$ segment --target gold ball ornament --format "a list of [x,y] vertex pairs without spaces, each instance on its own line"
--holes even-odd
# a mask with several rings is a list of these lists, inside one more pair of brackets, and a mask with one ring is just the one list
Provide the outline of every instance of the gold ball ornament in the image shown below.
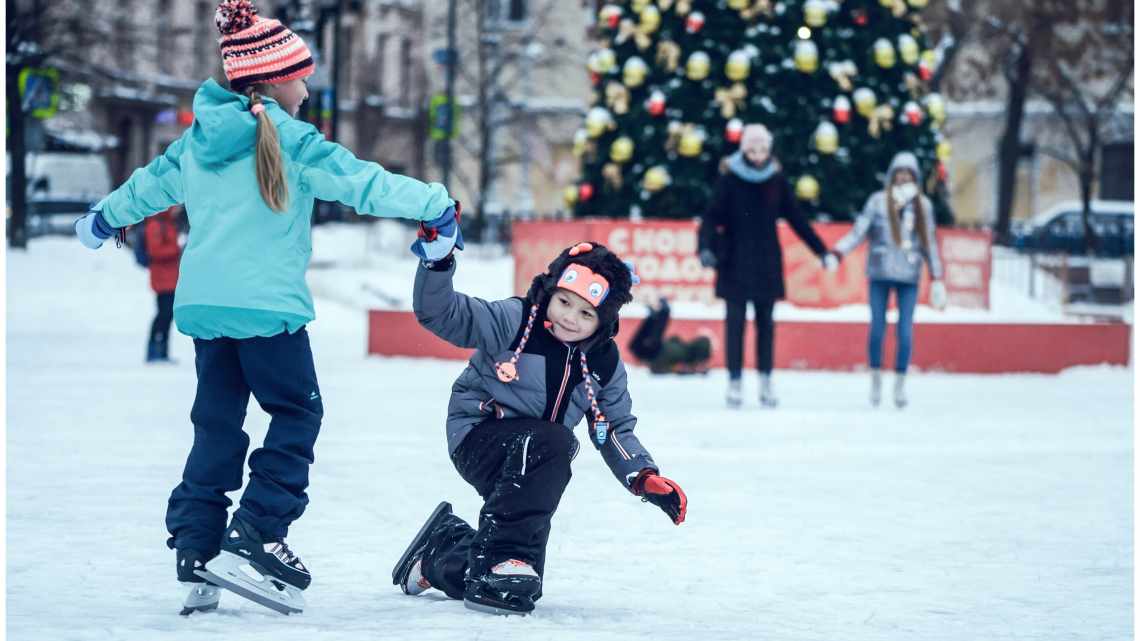
[[892,68],[896,63],[896,56],[894,48],[888,39],[880,38],[873,43],[873,54],[876,64],[885,69]]
[[944,100],[940,94],[936,93],[931,93],[924,100],[927,111],[936,124],[940,125],[944,123],[946,119],[946,105]]
[[701,153],[705,136],[700,130],[695,128],[687,131],[682,135],[678,148],[678,152],[685,157],[696,157]]
[[641,86],[644,82],[649,70],[647,63],[641,57],[633,56],[627,60],[623,67],[623,82],[627,87],[634,88]]
[[632,0],[631,7],[632,12],[636,14],[640,14],[642,10],[643,10],[650,4],[649,0]]
[[614,69],[616,65],[616,54],[612,49],[606,48],[598,51],[598,73],[607,73]]
[[895,0],[880,0],[879,2],[882,7],[887,8],[891,8],[895,5]]
[[728,7],[733,10],[740,11],[747,9],[751,3],[751,0],[728,0]]
[[573,146],[573,156],[580,158],[585,153],[589,140],[589,135],[585,129],[579,129],[574,133]]
[[655,32],[660,27],[661,21],[661,16],[660,12],[656,6],[650,5],[640,12],[640,27],[644,32],[649,33]]
[[742,81],[749,76],[751,68],[751,58],[744,50],[736,50],[729,55],[725,68],[725,74],[730,80],[737,81]]
[[588,113],[586,119],[586,131],[589,137],[595,139],[601,136],[612,123],[612,117],[608,110],[602,107],[594,107]]
[[950,142],[946,140],[942,140],[936,147],[936,156],[938,160],[944,163],[950,160],[952,153],[952,146]]
[[923,51],[920,55],[920,60],[926,64],[932,69],[936,67],[937,59],[936,53],[932,50],[928,49]]
[[819,124],[813,135],[815,147],[819,152],[829,155],[833,154],[838,150],[839,142],[839,134],[837,129],[832,123],[824,121]]
[[651,192],[657,192],[668,186],[671,182],[671,178],[666,168],[660,165],[653,167],[646,171],[643,180],[643,185],[645,189]]
[[901,34],[898,39],[898,52],[903,62],[907,65],[914,65],[919,61],[920,55],[920,49],[916,40],[908,34]]
[[877,106],[877,99],[873,91],[866,87],[860,87],[854,92],[853,97],[857,112],[865,118],[870,118]]
[[822,0],[808,0],[804,6],[804,18],[805,22],[809,27],[816,28],[824,26],[827,21],[827,4]]
[[634,149],[634,144],[632,139],[627,136],[622,136],[613,142],[610,149],[610,157],[612,161],[619,163],[624,163],[629,161],[632,157]]
[[808,175],[803,175],[796,181],[795,190],[796,196],[801,200],[812,202],[817,201],[820,193],[820,186],[818,181],[814,176]]
[[563,200],[567,207],[573,207],[578,201],[578,188],[574,186],[566,186],[562,192]]
[[686,62],[686,77],[694,81],[702,81],[708,77],[711,62],[708,54],[702,51],[697,51],[690,55]]
[[818,69],[819,63],[819,56],[818,49],[815,43],[809,40],[801,40],[796,43],[794,51],[794,63],[797,70],[804,73],[813,73]]
[[928,0],[908,0],[909,5],[913,8],[918,9],[922,9],[926,7],[928,3]]

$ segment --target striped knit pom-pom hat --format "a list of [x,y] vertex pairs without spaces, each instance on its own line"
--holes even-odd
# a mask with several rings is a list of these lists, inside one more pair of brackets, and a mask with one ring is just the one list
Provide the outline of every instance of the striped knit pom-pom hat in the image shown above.
[[312,75],[315,69],[311,52],[302,39],[276,19],[261,18],[250,0],[224,0],[216,7],[215,22],[222,36],[219,40],[225,74],[233,90],[242,93],[251,86],[263,83],[271,84],[282,83]]

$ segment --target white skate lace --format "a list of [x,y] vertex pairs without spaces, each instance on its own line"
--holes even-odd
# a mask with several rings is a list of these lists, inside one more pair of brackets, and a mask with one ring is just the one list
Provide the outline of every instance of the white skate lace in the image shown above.
[[304,565],[300,560],[287,546],[284,541],[278,541],[266,544],[267,549],[266,551],[275,556],[281,563],[306,572]]

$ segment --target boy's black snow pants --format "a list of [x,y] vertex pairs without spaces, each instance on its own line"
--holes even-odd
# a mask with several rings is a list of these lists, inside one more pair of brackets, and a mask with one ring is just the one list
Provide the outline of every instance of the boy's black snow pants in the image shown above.
[[324,413],[307,332],[304,328],[294,333],[244,339],[219,338],[210,340],[194,339],[197,391],[191,414],[195,438],[184,469],[182,480],[170,496],[165,524],[171,535],[168,546],[179,549],[194,549],[210,555],[218,552],[231,502],[225,493],[241,489],[249,437],[242,429],[251,392],[271,420],[263,445],[249,456],[250,477],[235,515],[252,526],[265,538],[285,537],[290,524],[302,514],[308,502],[307,492],[309,466],[314,462],[314,445]]
[[493,419],[482,423],[468,434],[452,456],[453,463],[460,474],[484,499],[477,530],[453,514],[431,534],[422,563],[422,572],[432,585],[453,598],[463,598],[466,577],[477,578],[488,572],[491,567],[507,559],[527,561],[542,576],[552,516],[571,477],[571,463],[579,444],[570,429],[560,424],[534,419]]

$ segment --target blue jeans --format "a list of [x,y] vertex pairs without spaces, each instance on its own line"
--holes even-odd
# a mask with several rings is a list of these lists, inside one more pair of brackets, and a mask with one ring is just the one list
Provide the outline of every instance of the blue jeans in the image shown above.
[[917,300],[918,288],[916,284],[885,280],[869,280],[869,301],[871,313],[871,321],[868,347],[870,368],[879,369],[882,363],[882,345],[886,327],[886,313],[890,289],[895,289],[899,315],[896,329],[897,345],[895,371],[899,373],[906,373],[912,349],[914,311]]
[[307,504],[308,475],[323,412],[307,331],[303,328],[296,333],[244,339],[221,338],[210,340],[195,339],[197,391],[191,414],[195,438],[180,483],[170,495],[166,520],[170,547],[197,550],[209,555],[218,552],[231,501],[225,494],[241,488],[249,438],[242,428],[251,393],[271,418],[264,443],[249,456],[250,477],[235,514],[267,538],[285,537],[290,524],[301,515]]

